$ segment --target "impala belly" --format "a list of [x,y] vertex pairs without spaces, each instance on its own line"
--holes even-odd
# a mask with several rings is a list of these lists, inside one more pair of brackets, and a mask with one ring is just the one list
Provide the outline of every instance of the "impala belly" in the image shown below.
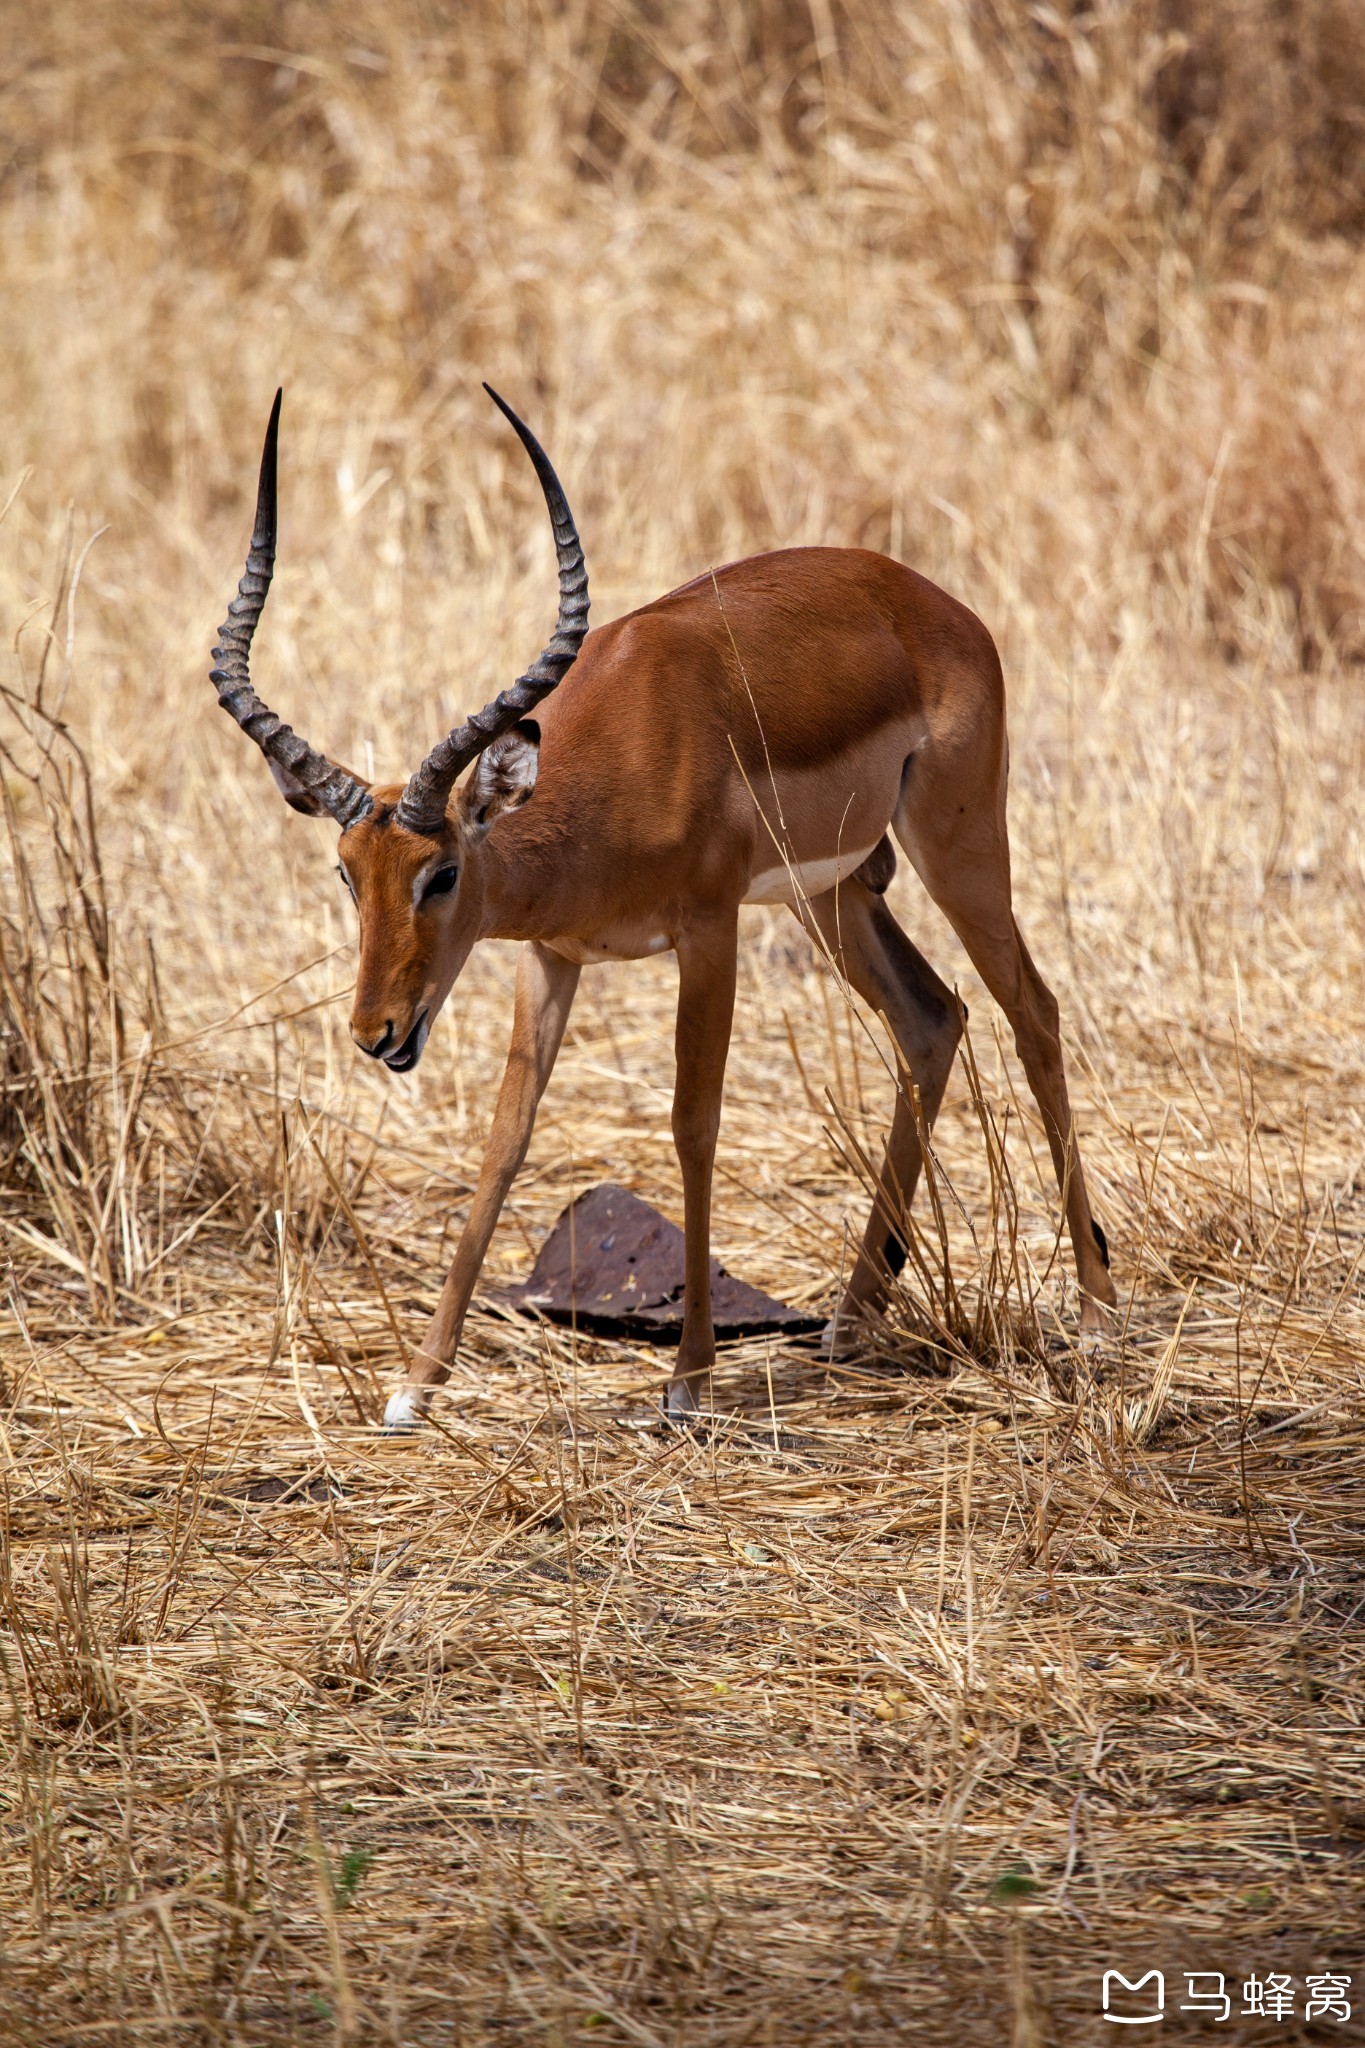
[[669,950],[673,944],[672,938],[664,932],[634,933],[615,931],[607,934],[584,937],[559,937],[546,942],[552,951],[579,966],[644,958]]
[[763,801],[763,775],[750,775],[746,794],[761,814],[744,903],[792,905],[817,898],[852,876],[877,846],[897,807],[907,763],[926,740],[922,716],[889,722],[845,746],[822,774],[776,774],[773,794]]
[[877,842],[875,838],[867,847],[842,853],[830,858],[771,866],[753,876],[743,900],[747,904],[792,904],[821,895],[851,875],[871,853]]

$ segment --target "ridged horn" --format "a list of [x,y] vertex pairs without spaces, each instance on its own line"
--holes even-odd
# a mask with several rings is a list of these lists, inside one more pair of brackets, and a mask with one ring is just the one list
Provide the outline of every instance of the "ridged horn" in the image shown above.
[[547,456],[531,431],[490,385],[482,386],[515,430],[536,470],[550,515],[558,558],[559,610],[554,636],[529,670],[510,687],[440,741],[409,780],[396,811],[396,821],[411,831],[437,837],[443,828],[449,793],[460,773],[500,735],[510,729],[558,685],[576,657],[586,634],[589,607],[588,582],[583,552],[567,499]]
[[260,468],[254,528],[244,573],[219,633],[210,678],[216,687],[220,704],[268,757],[305,788],[344,830],[371,809],[372,799],[366,786],[318,753],[264,704],[251,685],[249,674],[250,647],[271,584],[275,558],[277,522],[277,445],[282,392],[277,390],[267,429]]

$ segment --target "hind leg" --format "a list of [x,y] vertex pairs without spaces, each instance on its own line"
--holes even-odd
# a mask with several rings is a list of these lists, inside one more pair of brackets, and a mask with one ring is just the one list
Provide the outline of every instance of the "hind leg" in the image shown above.
[[930,1129],[940,1106],[962,1030],[954,996],[900,928],[880,897],[855,878],[801,906],[796,915],[818,932],[844,979],[888,1024],[910,1078],[901,1080],[876,1194],[862,1244],[839,1311],[838,1324],[885,1304],[891,1280],[905,1263],[904,1221],[923,1165],[923,1151],[908,1087],[918,1092],[921,1128]]
[[892,826],[933,899],[949,919],[986,986],[1008,1018],[1025,1074],[1043,1119],[1069,1229],[1082,1295],[1082,1329],[1095,1332],[1104,1327],[1103,1309],[1117,1306],[1105,1236],[1092,1215],[1067,1092],[1056,1001],[1032,960],[1013,915],[1008,842],[1005,829],[1003,761],[995,781],[994,799],[982,806],[978,792],[984,777],[955,772],[951,779],[933,777],[928,761],[915,761]]

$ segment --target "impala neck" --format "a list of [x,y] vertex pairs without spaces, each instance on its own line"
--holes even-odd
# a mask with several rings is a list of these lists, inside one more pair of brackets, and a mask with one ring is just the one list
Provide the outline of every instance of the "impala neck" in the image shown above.
[[484,895],[481,937],[519,940],[555,937],[563,928],[564,897],[578,901],[582,891],[573,887],[571,860],[566,860],[566,847],[573,842],[551,828],[551,822],[543,812],[537,815],[535,796],[526,807],[497,819],[479,852]]

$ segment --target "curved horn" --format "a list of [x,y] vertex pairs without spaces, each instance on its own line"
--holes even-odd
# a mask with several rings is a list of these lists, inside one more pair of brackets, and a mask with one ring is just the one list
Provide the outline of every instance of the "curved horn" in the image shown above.
[[373,803],[369,791],[353,777],[314,750],[262,702],[249,682],[249,656],[254,633],[270,587],[275,559],[277,511],[277,444],[282,392],[277,390],[267,430],[261,463],[254,528],[245,571],[218,637],[210,678],[217,688],[220,704],[266,755],[306,789],[343,829],[365,814]]
[[396,822],[413,831],[435,837],[442,830],[450,791],[461,771],[497,738],[528,714],[562,679],[576,657],[587,631],[589,596],[584,554],[567,500],[549,460],[534,435],[490,385],[483,387],[516,431],[531,460],[542,487],[553,528],[559,568],[559,612],[554,636],[529,670],[508,689],[438,743],[409,780],[396,811]]

